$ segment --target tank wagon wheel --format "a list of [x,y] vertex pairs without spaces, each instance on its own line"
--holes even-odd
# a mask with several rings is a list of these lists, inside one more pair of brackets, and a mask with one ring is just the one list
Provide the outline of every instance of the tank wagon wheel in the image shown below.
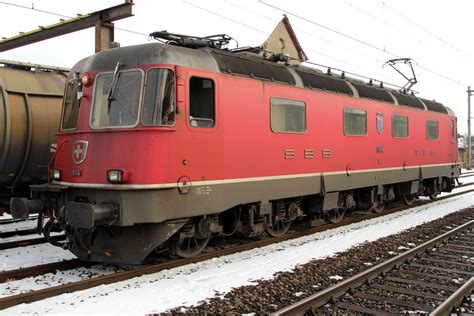
[[190,258],[195,256],[201,253],[206,247],[212,235],[209,233],[203,236],[196,233],[196,223],[191,222],[185,225],[185,229],[178,233],[178,237],[175,242],[175,252],[177,256],[184,258]]
[[415,194],[406,194],[402,196],[403,201],[405,205],[410,206],[415,202],[416,196]]
[[325,218],[327,222],[332,223],[339,223],[342,219],[344,216],[346,209],[344,208],[336,208],[327,212]]

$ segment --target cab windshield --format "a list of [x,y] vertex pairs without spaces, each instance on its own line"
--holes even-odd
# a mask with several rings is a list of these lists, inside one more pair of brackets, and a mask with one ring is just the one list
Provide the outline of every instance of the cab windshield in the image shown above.
[[78,80],[73,80],[68,82],[66,88],[63,109],[61,125],[61,130],[72,130],[77,128],[79,116],[79,112],[82,98],[78,93],[81,87]]
[[91,125],[93,128],[114,127],[133,127],[138,123],[139,111],[139,106],[141,98],[142,84],[143,75],[141,70],[129,70],[116,73],[114,79],[114,73],[103,73],[96,76],[91,119]]

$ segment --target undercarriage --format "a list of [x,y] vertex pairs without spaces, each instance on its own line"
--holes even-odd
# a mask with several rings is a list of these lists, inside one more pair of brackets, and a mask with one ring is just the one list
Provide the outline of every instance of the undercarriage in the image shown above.
[[[293,222],[303,219],[308,219],[310,224],[323,221],[337,223],[348,213],[356,209],[377,213],[382,212],[387,202],[400,201],[410,206],[418,196],[427,196],[433,198],[442,191],[451,191],[454,186],[454,178],[441,177],[415,181],[411,181],[346,190],[268,200],[263,200],[235,205],[221,211],[210,213],[200,211],[193,214],[182,212],[183,216],[176,216],[174,212],[165,207],[170,204],[166,199],[171,191],[148,191],[142,192],[75,189],[56,185],[41,185],[33,188],[33,199],[18,198],[12,201],[13,214],[22,217],[31,212],[39,212],[38,228],[52,244],[69,250],[82,260],[90,261],[132,264],[142,264],[148,257],[165,252],[180,257],[187,258],[195,256],[202,252],[212,237],[238,235],[248,237],[253,237],[265,234],[271,237],[277,237],[286,234]],[[67,235],[65,241],[59,242],[50,239],[51,233],[62,231]],[[172,201],[182,201],[185,196],[179,195]],[[145,220],[154,217],[154,222]]]

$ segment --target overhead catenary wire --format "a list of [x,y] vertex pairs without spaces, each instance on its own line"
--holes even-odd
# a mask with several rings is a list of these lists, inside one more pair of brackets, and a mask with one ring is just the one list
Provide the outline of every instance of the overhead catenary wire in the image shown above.
[[[257,1],[262,4],[296,17],[310,23],[345,37],[376,50],[394,57],[400,58],[401,57],[383,48],[378,47],[370,43],[361,40],[349,35],[308,19],[260,0]],[[189,2],[185,0],[183,2],[198,9],[231,21],[263,34],[268,34],[261,30],[242,22],[225,16]],[[0,4],[2,4],[39,12],[64,18],[72,18],[72,17],[55,12],[35,8],[21,5],[5,1],[0,1]],[[421,65],[417,66],[422,69],[446,80],[462,86],[468,86],[458,80],[456,80]],[[148,38],[149,34],[121,28],[115,28],[118,30],[143,36]],[[336,59],[320,52],[318,53],[334,60]],[[360,69],[361,68],[345,62],[343,63]],[[303,31],[309,35],[316,37],[316,35]],[[329,42],[331,41],[322,39],[318,37],[320,39]],[[359,53],[366,56],[366,54]],[[331,43],[336,45],[335,43]]]
[[405,30],[394,24],[390,23],[374,14],[355,4],[348,1],[343,2],[348,6],[362,14],[367,16],[374,20],[391,28],[404,35],[409,37],[413,40],[419,43],[424,42],[419,39],[419,38],[415,37],[412,33]]
[[195,4],[189,2],[185,0],[181,0],[186,4],[192,6],[206,12],[225,19],[229,20],[233,22],[241,25],[258,32],[260,33],[267,34],[261,30],[242,22],[236,20],[225,16],[218,13],[202,7]]
[[[194,4],[187,1],[183,0],[183,2],[198,9],[225,19],[230,21],[244,26],[248,28],[263,34],[268,34],[261,30],[244,23],[210,10]],[[55,16],[62,18],[73,18],[70,16],[54,12],[12,3],[4,1],[0,1],[0,4],[2,4],[19,8],[29,10],[31,10]],[[347,65],[358,69],[363,70],[363,69],[359,67],[346,62],[323,53],[315,50],[308,49],[308,50],[321,55],[327,58],[343,63]],[[227,3],[251,13],[256,14],[261,17],[263,17],[273,22],[278,22],[278,21],[252,11],[232,3],[226,0]],[[342,46],[336,43],[322,38],[310,33],[303,30],[297,30],[299,31],[329,43],[335,45],[342,47]],[[141,33],[139,32],[121,28],[115,28],[119,30],[149,37],[149,34]],[[335,69],[334,67],[330,67],[326,67]],[[357,50],[353,52],[358,53]],[[364,54],[360,55],[368,56]],[[344,47],[342,48],[349,49]]]
[[[312,62],[298,60],[314,66],[321,67],[327,69],[331,69],[335,71],[343,72],[350,75],[363,79],[369,80],[370,81],[382,83],[386,85],[392,86],[397,88],[401,88],[401,86],[397,84],[391,83],[388,80],[391,80],[386,77],[377,73],[376,76],[380,78],[389,79],[385,82],[374,77],[370,77],[352,72],[345,71],[336,67],[329,66]],[[222,14],[218,13],[206,8],[199,8],[208,13],[230,21],[244,26],[257,31],[260,33],[266,34],[268,33],[263,31],[250,26],[249,25],[239,21],[236,21]],[[325,57],[345,64],[352,67],[365,71],[368,70],[362,68],[333,57],[328,55],[321,52],[306,48],[306,50],[311,51],[315,53]],[[187,1],[183,0],[183,2],[194,7],[198,7],[197,5],[191,4]],[[426,88],[424,90],[432,93],[434,92]],[[265,18],[270,20],[270,18]]]
[[[346,51],[350,51],[360,56],[366,57],[372,60],[376,60],[378,62],[384,62],[373,56],[370,56],[366,54],[349,47],[342,45],[336,41],[332,41],[322,37],[318,36],[313,33],[294,27],[294,29],[300,33],[305,34],[309,36],[317,39],[326,43],[342,48]],[[262,14],[236,4],[230,1],[226,0],[226,3],[249,13],[265,19],[278,24],[279,20],[273,19],[266,16]],[[335,58],[325,54],[321,52],[316,53],[334,60],[341,61],[341,60]],[[345,64],[361,69],[363,69],[359,67],[351,64],[344,61]],[[311,50],[306,48],[304,49]]]
[[[295,30],[313,37],[323,41],[350,51],[362,56],[366,57],[370,59],[374,59],[379,62],[383,62],[378,59],[379,58],[374,57],[344,46],[339,44],[339,43],[328,40],[315,35],[307,31],[295,28]],[[367,71],[367,69],[352,64],[319,51],[314,50],[309,48],[304,49],[325,57],[332,60],[342,63],[349,66],[363,71]],[[278,21],[270,18],[262,14],[236,4],[226,0],[225,2],[233,6],[245,11],[273,22],[278,22]],[[387,80],[393,80],[378,73],[371,72],[378,77]],[[360,75],[356,76],[363,78],[370,79],[372,78],[362,76]],[[218,15],[221,17],[226,18],[224,15]],[[329,68],[335,68],[327,66],[322,67]],[[212,13],[209,9],[207,12]]]
[[[262,0],[256,0],[260,3],[266,6],[285,13],[292,16],[319,27],[327,30],[334,33],[368,47],[384,53],[397,58],[402,58],[402,57],[394,53],[383,48],[378,47],[368,42],[364,41],[352,36],[319,23],[313,21],[300,15],[282,8],[276,6],[266,2]],[[460,85],[466,88],[468,85],[460,81],[441,74],[435,71],[423,66],[418,63],[418,67],[439,77],[452,82]]]
[[394,8],[390,6],[384,1],[382,3],[382,7],[387,10],[397,15],[403,19],[421,30],[427,34],[428,34],[440,42],[459,53],[461,53],[461,51],[456,47],[445,40],[439,36],[435,34],[428,29],[418,23]]
[[[339,68],[325,65],[313,62],[301,60],[297,58],[290,58],[296,60],[315,66],[340,72],[341,73],[348,74],[358,78],[365,79],[369,81],[383,83],[381,84],[392,86],[398,88],[402,88],[399,85],[385,81],[380,80],[373,77],[370,77],[352,72],[346,71]],[[196,5],[192,4],[185,0],[183,2],[194,7],[196,7],[206,12],[220,17],[247,27],[251,29],[259,32],[264,34],[268,34],[268,33],[256,28],[242,22],[236,21],[226,16],[206,8],[203,8]],[[367,70],[357,66],[356,66],[336,58],[332,57],[321,52],[306,48],[307,50],[326,57],[327,58],[331,59],[362,70]],[[275,21],[267,17],[265,18],[274,22]],[[385,77],[378,74],[376,75],[380,77]],[[235,5],[227,1],[225,2],[233,5]],[[253,13],[259,15],[261,14]]]

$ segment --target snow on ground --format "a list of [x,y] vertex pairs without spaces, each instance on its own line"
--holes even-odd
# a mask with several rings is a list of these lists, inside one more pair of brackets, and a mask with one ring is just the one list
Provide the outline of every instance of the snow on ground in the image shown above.
[[[245,252],[193,264],[122,282],[64,295],[33,303],[19,305],[3,311],[8,314],[14,313],[43,314],[47,313],[58,314],[70,313],[119,314],[143,314],[163,312],[173,307],[196,304],[201,300],[212,297],[217,293],[221,295],[229,291],[233,288],[251,284],[256,280],[264,278],[271,278],[273,274],[279,271],[288,271],[297,265],[306,263],[313,259],[323,258],[348,249],[358,244],[399,233],[405,229],[442,217],[448,214],[474,205],[474,192],[463,196],[455,197],[429,205],[416,207],[412,209],[324,232]],[[65,274],[64,282],[72,281]]]
[[[25,220],[27,221],[22,221],[6,224],[0,224],[0,232],[12,231],[19,230],[35,228],[36,226],[37,221],[35,220]],[[1,239],[0,239],[1,242],[3,240]]]
[[[32,234],[24,235],[20,235],[3,238],[0,238],[0,243],[4,243],[22,240],[27,240],[32,239],[39,238],[43,237],[43,234],[34,233]],[[62,235],[63,233],[64,232],[59,233],[57,232],[53,232],[49,235],[52,236]],[[36,228],[36,224],[35,227],[33,228]]]
[[54,273],[50,273],[37,277],[24,279],[0,284],[0,298],[6,297],[6,296],[18,294],[30,291],[37,290],[60,285],[66,283],[79,281],[102,275],[112,274],[118,270],[114,267],[105,265],[97,265],[90,268],[81,267],[81,268],[65,271],[58,271]]
[[6,271],[43,264],[65,260],[76,258],[71,253],[60,248],[47,243],[34,245],[31,246],[7,249],[0,251],[0,271]]

